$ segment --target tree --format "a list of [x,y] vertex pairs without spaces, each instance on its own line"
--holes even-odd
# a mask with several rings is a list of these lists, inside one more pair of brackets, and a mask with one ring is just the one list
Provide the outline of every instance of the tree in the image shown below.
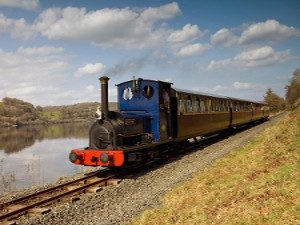
[[295,107],[295,103],[298,102],[299,102],[300,94],[300,69],[296,69],[293,73],[293,76],[291,80],[290,79],[290,84],[286,86],[286,100],[289,106],[291,107]]
[[273,92],[271,88],[270,87],[267,91],[265,96],[264,97],[264,102],[270,107],[270,111],[276,111],[283,110],[285,107],[285,100]]

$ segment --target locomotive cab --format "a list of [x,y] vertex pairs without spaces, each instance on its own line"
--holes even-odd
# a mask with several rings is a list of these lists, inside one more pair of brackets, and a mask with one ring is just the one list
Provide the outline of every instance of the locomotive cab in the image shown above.
[[124,136],[133,135],[135,134],[148,135],[152,142],[156,142],[165,140],[169,138],[171,134],[171,127],[170,116],[171,112],[170,105],[171,83],[150,80],[136,79],[138,80],[133,79],[132,81],[125,82],[118,85],[118,93],[119,111],[125,119],[124,126]]

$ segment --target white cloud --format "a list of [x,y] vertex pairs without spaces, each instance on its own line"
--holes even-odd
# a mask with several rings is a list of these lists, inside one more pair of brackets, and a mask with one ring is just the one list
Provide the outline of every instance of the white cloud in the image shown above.
[[229,65],[245,69],[255,67],[271,65],[282,63],[291,59],[292,55],[290,54],[290,50],[280,51],[282,52],[276,52],[272,47],[268,46],[262,46],[264,47],[259,47],[254,49],[246,50],[238,54],[233,58],[231,59],[227,59],[216,61],[212,60],[206,69],[209,70],[221,69],[222,68]]
[[217,92],[221,90],[225,90],[223,89],[226,88],[221,85],[215,85],[217,86],[212,87],[214,88],[208,89],[213,92]]
[[[7,52],[0,49],[0,99],[7,96],[9,97],[13,97],[33,103],[35,105],[58,105],[71,104],[86,101],[98,101],[100,100],[98,87],[92,85],[81,83],[79,87],[80,91],[74,82],[74,78],[71,73],[68,60],[69,60],[63,48],[59,48],[46,46],[27,48],[21,47],[12,52]],[[86,72],[94,73],[97,68],[97,63],[90,68],[86,67]],[[113,89],[110,99],[116,100],[116,90]]]
[[239,67],[246,68],[262,66],[271,65],[281,63],[291,59],[291,55],[289,50],[279,52],[275,52],[273,48],[269,46],[263,46],[265,47],[261,47],[250,50],[245,51],[240,53],[234,57],[233,61],[235,65]]
[[120,62],[109,68],[105,71],[105,74],[110,77],[117,76],[117,75],[132,74],[130,75],[136,74],[144,67],[149,64],[154,63],[147,57],[144,57],[140,58],[128,58]]
[[251,83],[243,82],[239,82],[237,81],[233,83],[233,88],[237,90],[243,90],[252,89],[257,87],[257,85]]
[[197,25],[187,24],[180,30],[173,30],[168,27],[165,22],[181,13],[178,3],[174,2],[172,3],[163,5],[159,7],[150,7],[142,9],[134,8],[106,8],[93,11],[89,11],[85,8],[68,7],[64,8],[50,8],[44,11],[30,24],[26,22],[23,18],[18,20],[7,18],[0,14],[0,33],[10,33],[12,37],[17,38],[28,39],[39,33],[51,40],[69,40],[84,41],[105,48],[146,48],[167,49],[171,48],[174,54],[178,56],[186,56],[198,54],[202,54],[203,51],[208,49],[211,46],[197,43],[191,44],[191,42],[203,36],[204,32],[200,31]]
[[244,27],[240,35],[235,34],[227,28],[223,28],[221,29],[211,36],[211,43],[215,45],[219,44],[225,47],[229,47],[235,44],[240,45],[252,44],[258,41],[267,41],[265,42],[274,41],[278,41],[286,39],[290,37],[296,36],[300,36],[300,29],[298,29],[281,24],[275,20],[266,20],[265,22],[261,22],[252,24]]
[[21,53],[20,54],[32,57],[36,57],[45,56],[56,55],[60,54],[64,52],[64,49],[61,47],[55,47],[43,46],[41,47],[37,47],[27,48],[21,47],[17,49],[17,53]]
[[236,35],[234,35],[231,31],[226,28],[223,28],[221,29],[211,36],[211,43],[215,45],[217,44],[221,44],[225,47],[229,47],[237,43],[238,39]]
[[83,75],[89,75],[98,74],[102,72],[104,70],[105,66],[104,64],[100,63],[97,63],[93,64],[86,64],[85,66],[78,68],[77,72],[76,72],[75,76],[79,77]]
[[183,47],[179,49],[179,51],[177,53],[178,56],[189,56],[202,54],[204,51],[210,48],[210,45],[206,45],[198,43],[194,44],[191,44]]
[[91,92],[95,91],[95,86],[93,85],[89,85],[85,87],[86,91]]
[[191,89],[195,91],[203,92],[208,93],[214,93],[224,91],[228,89],[228,87],[221,85],[217,84],[219,85],[216,85],[210,88],[211,87],[192,87]]
[[144,48],[159,44],[165,39],[168,31],[156,25],[157,22],[166,20],[172,18],[180,13],[179,5],[175,2],[155,8],[146,8],[141,11],[125,8],[120,9],[116,8],[112,9],[106,8],[94,11],[88,11],[84,8],[79,8],[69,7],[61,9],[57,8],[50,8],[41,13],[35,23],[35,27],[43,35],[50,39],[63,40],[74,40],[87,41],[103,47],[137,48]]
[[225,60],[214,61],[216,60],[211,60],[211,61],[207,67],[206,69],[209,70],[213,70],[220,69],[227,65],[230,65],[232,60],[230,59],[223,59]]
[[11,37],[15,38],[20,39],[26,40],[34,36],[36,32],[35,31],[30,24],[27,23],[24,18],[16,19],[11,19],[6,17],[2,14],[0,14],[0,34],[3,33],[10,33]]
[[64,76],[67,65],[63,49],[54,47],[42,46],[43,47],[29,48],[21,47],[13,52],[7,52],[0,49],[0,88],[2,91],[0,98],[7,96],[14,97],[33,102],[35,104],[49,104],[52,99],[54,102],[60,98],[59,94],[58,83],[64,82],[65,78]]
[[273,41],[277,41],[285,39],[294,36],[299,36],[300,34],[300,30],[293,27],[289,27],[285,25],[279,23],[278,21],[274,20],[267,20],[267,21],[254,24],[250,25],[247,29],[243,31],[239,40],[240,43],[243,44],[257,41],[262,40]]
[[186,24],[181,30],[177,30],[171,33],[169,36],[167,40],[172,43],[176,43],[190,41],[198,38],[202,36],[203,36],[203,32],[200,31],[197,25]]
[[[69,7],[63,8],[50,8],[45,10],[30,24],[26,22],[24,18],[18,19],[9,19],[0,13],[0,33],[10,33],[13,38],[28,39],[38,33],[50,39],[57,40],[70,40],[85,41],[103,47],[132,48],[147,48],[163,44],[167,42],[167,38],[171,31],[164,26],[164,22],[180,14],[181,12],[177,3],[166,4],[155,8],[150,7],[142,9],[132,9],[128,7],[124,8],[106,8],[94,11],[88,11],[84,8]],[[27,0],[24,4],[30,2]]]
[[22,83],[17,83],[14,88],[15,89],[8,90],[6,91],[6,95],[9,96],[15,96],[21,99],[36,96],[41,95],[45,95],[45,93],[53,93],[59,90],[57,89],[59,88],[52,87],[40,86],[33,82],[24,82]]
[[147,22],[153,23],[154,22],[161,20],[167,20],[172,18],[175,16],[180,14],[181,12],[177,3],[175,2],[168,4],[160,6],[160,7],[153,8],[153,7],[146,8],[140,15],[141,19]]
[[[249,95],[249,99],[253,99],[253,96],[257,94],[258,92],[258,98],[262,98],[260,97],[263,96],[265,89],[266,91],[266,86],[262,84],[258,84],[246,82],[235,81],[230,85],[217,84],[217,85],[210,87],[208,86],[204,87],[193,87],[191,88],[192,90],[202,92],[214,94],[226,96],[232,96],[239,97],[244,99],[246,95],[250,94]],[[234,96],[233,94],[234,91]]]
[[39,0],[0,0],[0,6],[10,7],[17,8],[21,8],[29,10],[33,10],[37,8],[39,3]]
[[45,46],[41,47],[29,48],[20,47],[14,52],[6,52],[0,49],[0,72],[2,79],[5,75],[5,74],[9,75],[8,79],[12,76],[16,76],[13,78],[18,78],[18,80],[26,80],[26,78],[30,78],[33,80],[39,79],[40,75],[44,75],[44,77],[48,77],[45,75],[50,75],[60,71],[66,64],[63,53],[65,49]]

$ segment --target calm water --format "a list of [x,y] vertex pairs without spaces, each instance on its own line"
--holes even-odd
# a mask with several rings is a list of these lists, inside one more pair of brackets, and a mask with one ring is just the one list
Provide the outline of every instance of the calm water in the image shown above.
[[69,162],[68,156],[70,149],[81,147],[86,147],[88,144],[88,132],[90,124],[76,123],[78,124],[65,124],[53,125],[46,127],[39,126],[37,127],[30,127],[10,128],[0,129],[0,192],[18,190],[35,185],[47,184],[57,180],[59,177],[68,176],[87,169],[86,167],[76,166]]

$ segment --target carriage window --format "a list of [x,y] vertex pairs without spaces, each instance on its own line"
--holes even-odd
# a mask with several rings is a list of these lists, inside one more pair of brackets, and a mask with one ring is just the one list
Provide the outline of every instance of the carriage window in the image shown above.
[[209,111],[208,106],[208,99],[206,99],[204,100],[205,110],[203,111],[208,112]]
[[143,89],[143,93],[144,97],[150,99],[153,95],[154,91],[152,86],[148,85],[146,85]]
[[239,102],[236,102],[236,110],[234,111],[239,111],[240,105],[239,107]]
[[193,111],[196,112],[200,112],[200,102],[198,98],[196,98],[194,102],[194,106]]
[[181,113],[184,113],[185,111],[184,102],[181,98],[179,101],[179,107],[178,105],[179,110],[177,110]]
[[220,104],[221,104],[220,100],[216,99],[215,102],[215,109],[216,107],[215,111],[220,111]]
[[220,100],[219,103],[220,101],[220,111],[225,111],[224,108],[224,100]]
[[206,111],[205,107],[206,109],[205,104],[205,102],[202,98],[200,101],[200,108],[201,112],[205,112]]
[[211,99],[208,99],[207,102],[207,111],[210,112],[212,107],[211,108],[212,104],[212,103]]
[[215,107],[216,103],[215,105],[215,99],[212,99],[211,102],[211,111],[215,111]]
[[189,96],[187,101],[186,99],[186,111],[188,112],[192,112],[193,110],[191,97]]
[[231,102],[231,107],[232,111],[236,111],[236,109],[235,102]]

